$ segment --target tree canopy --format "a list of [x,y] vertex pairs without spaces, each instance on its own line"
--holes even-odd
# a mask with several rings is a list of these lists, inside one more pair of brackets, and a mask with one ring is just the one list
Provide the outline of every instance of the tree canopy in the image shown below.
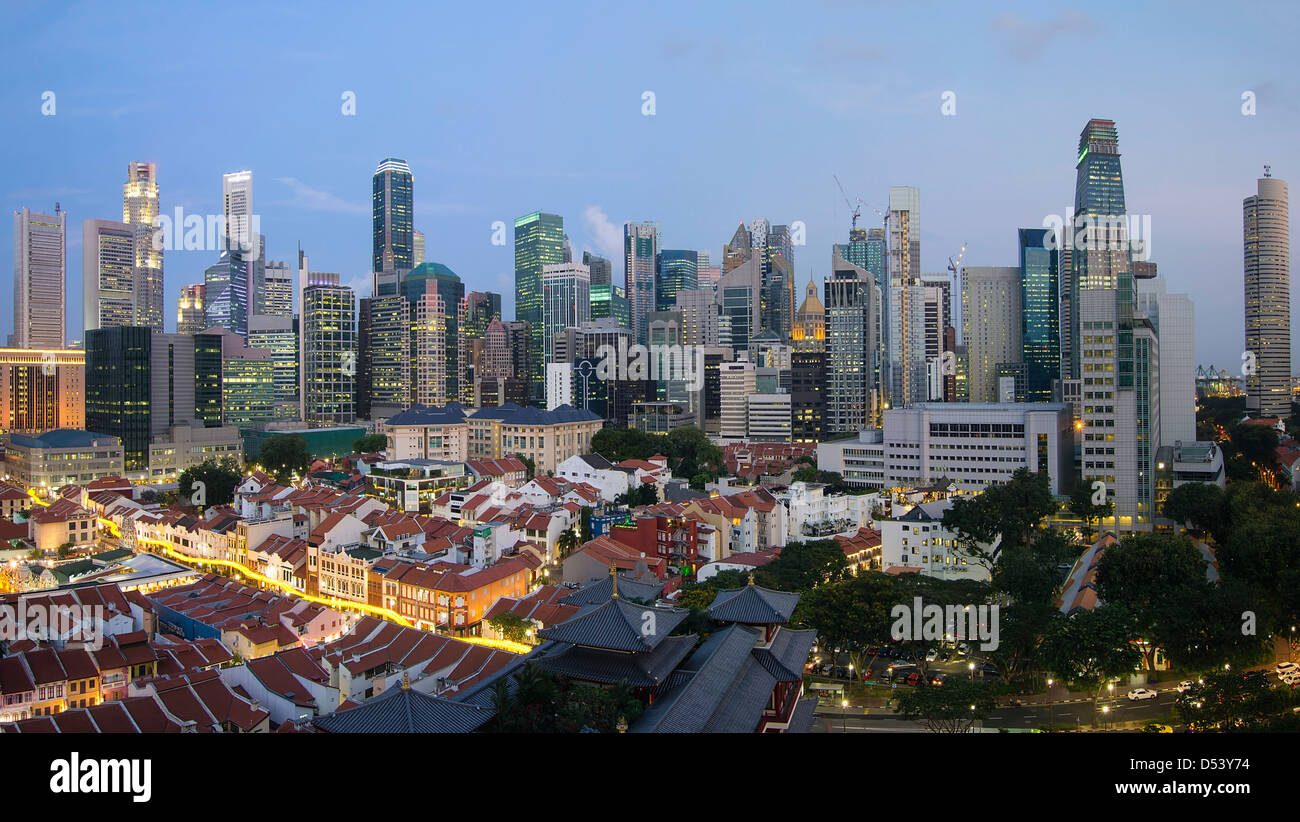
[[298,434],[272,436],[263,443],[258,454],[258,462],[275,477],[276,481],[282,484],[290,483],[293,474],[305,475],[311,464],[312,458],[308,452],[305,438]]

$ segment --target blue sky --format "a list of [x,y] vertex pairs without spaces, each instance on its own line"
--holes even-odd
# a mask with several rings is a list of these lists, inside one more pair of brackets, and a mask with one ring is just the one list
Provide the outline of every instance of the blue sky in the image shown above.
[[[427,257],[455,269],[472,289],[500,291],[513,317],[513,247],[491,245],[491,225],[539,209],[561,214],[574,247],[618,256],[624,220],[659,220],[665,247],[719,251],[741,220],[804,221],[808,243],[794,254],[800,282],[828,274],[831,243],[845,239],[850,216],[831,174],[854,196],[883,209],[890,184],[921,188],[922,270],[940,272],[965,241],[970,265],[1015,264],[1016,232],[1072,205],[1077,136],[1090,116],[1117,120],[1130,213],[1151,214],[1152,256],[1172,291],[1190,293],[1197,307],[1197,361],[1236,368],[1242,347],[1242,203],[1269,162],[1276,176],[1300,185],[1300,83],[1294,51],[1300,15],[1290,3],[999,3],[921,2],[696,3],[460,3],[166,4],[11,3],[0,42],[8,67],[0,93],[3,208],[51,210],[56,199],[69,214],[69,336],[80,337],[80,220],[121,217],[121,189],[129,160],[157,162],[164,212],[220,213],[221,173],[250,168],[269,259],[291,260],[300,241],[316,269],[339,272],[366,296],[370,263],[370,176],[385,156],[406,158],[416,175],[416,226],[426,234]],[[178,288],[199,281],[215,254],[190,250],[165,256],[167,325],[173,328]],[[0,233],[0,256],[12,259],[11,220]],[[956,117],[940,114],[943,92],[956,93]],[[356,94],[356,116],[340,113],[345,90]],[[56,92],[55,116],[40,113],[46,90]],[[655,93],[655,116],[641,114],[644,91]],[[1256,115],[1242,115],[1242,93],[1255,94]],[[11,294],[12,268],[4,265],[0,293]],[[12,311],[0,311],[0,335],[12,330]]]

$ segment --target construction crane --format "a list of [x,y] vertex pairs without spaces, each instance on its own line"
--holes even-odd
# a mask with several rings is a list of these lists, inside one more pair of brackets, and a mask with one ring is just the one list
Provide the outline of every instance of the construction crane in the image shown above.
[[959,253],[955,259],[950,256],[948,270],[954,275],[954,284],[956,284],[963,257],[968,244],[964,242]]
[[857,198],[857,207],[850,201],[837,176],[832,175],[846,203],[851,212],[851,227],[856,230],[856,222],[861,212],[861,206],[865,204],[860,198]]

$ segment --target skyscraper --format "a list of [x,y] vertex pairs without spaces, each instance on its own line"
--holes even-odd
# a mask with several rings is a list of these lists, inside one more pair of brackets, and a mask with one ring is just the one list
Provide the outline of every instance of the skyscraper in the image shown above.
[[1159,367],[1159,446],[1173,446],[1178,442],[1190,443],[1196,440],[1196,376],[1194,307],[1188,295],[1168,293],[1164,278],[1142,278],[1137,281],[1137,311],[1149,319],[1154,329],[1158,345]]
[[1025,367],[1025,396],[1028,402],[1051,402],[1053,397],[1053,383],[1060,377],[1059,249],[1052,239],[1051,229],[1043,228],[1019,229],[1021,330],[1021,359]]
[[831,278],[826,279],[824,307],[826,342],[826,415],[824,427],[827,433],[857,432],[875,425],[877,413],[877,388],[873,381],[873,341],[877,322],[878,288],[869,272],[843,259],[833,249]]
[[555,363],[553,344],[555,337],[563,333],[565,329],[578,326],[591,320],[590,291],[590,274],[587,266],[579,263],[565,263],[557,265],[545,266],[543,270],[543,349],[547,364]]
[[298,347],[299,341],[293,318],[274,315],[259,315],[252,318],[248,336],[248,347],[270,351],[273,364],[272,378],[274,401],[274,417],[279,420],[297,420],[299,405],[298,395],[299,361]]
[[292,317],[294,312],[293,297],[292,270],[287,262],[279,261],[267,262],[257,270],[253,288],[253,316],[260,316]]
[[[136,244],[140,239],[134,227],[125,223],[105,220],[84,220],[82,236],[82,271],[83,329],[87,331],[98,328],[144,324],[137,322],[137,266]],[[142,240],[148,242],[147,234]]]
[[[588,251],[584,251],[582,257],[582,263],[588,266],[591,274],[591,283],[593,287],[613,284],[612,277],[612,264],[610,260],[596,255]],[[621,283],[618,287],[623,290]]]
[[131,162],[128,166],[127,180],[123,187],[123,222],[133,227],[135,234],[135,285],[137,324],[151,327],[158,332],[163,330],[165,297],[163,263],[163,249],[155,246],[152,240],[155,219],[159,216],[159,193],[155,164],[148,162]]
[[[462,345],[459,322],[461,306],[465,299],[464,283],[456,273],[441,263],[425,262],[411,271],[403,284],[403,292],[411,312],[412,330],[410,365],[412,369],[411,388],[418,396],[426,398],[417,401],[427,405],[431,398],[438,404],[456,400],[460,395],[465,355]],[[436,362],[432,359],[436,350]]]
[[366,298],[359,300],[357,392],[357,414],[362,420],[388,416],[411,405],[411,333],[409,305],[403,295]]
[[[372,178],[373,272],[395,273],[415,268],[415,240],[413,224],[413,174],[404,159],[386,158],[379,165]],[[388,296],[388,294],[376,292],[374,296]]]
[[196,334],[206,329],[205,295],[205,284],[182,286],[178,300],[177,333],[182,334]]
[[663,250],[658,253],[656,264],[657,271],[656,284],[655,311],[672,311],[676,305],[676,296],[679,292],[696,288],[698,272],[698,253],[692,250]]
[[223,251],[217,263],[205,269],[206,327],[220,326],[242,336],[247,333],[249,287],[247,265],[239,251],[233,249]]
[[125,467],[128,472],[144,470],[147,466],[151,426],[151,328],[136,326],[118,326],[87,331],[85,339],[86,351],[86,430],[120,438],[125,452]]
[[889,191],[889,208],[887,216],[887,268],[889,280],[888,295],[882,298],[889,311],[887,347],[889,358],[888,371],[891,401],[896,408],[922,399],[924,375],[923,347],[919,342],[917,322],[924,314],[916,303],[916,292],[910,289],[921,275],[920,248],[919,191],[916,187],[891,187]]
[[756,256],[751,256],[722,276],[718,289],[718,299],[722,306],[721,318],[729,330],[731,346],[736,353],[748,350],[750,338],[761,330],[761,306],[762,292],[761,259]]
[[1257,194],[1243,200],[1245,312],[1246,349],[1253,357],[1254,373],[1246,376],[1247,412],[1265,416],[1289,417],[1291,404],[1290,389],[1291,363],[1289,202],[1287,182],[1271,177],[1271,170],[1266,166],[1264,177],[1257,180]]
[[660,246],[660,228],[657,222],[630,223],[625,223],[624,246],[624,257],[626,277],[626,289],[631,310],[633,335],[636,342],[645,344],[647,331],[646,316],[656,309],[656,263]]
[[14,213],[14,340],[17,348],[64,349],[66,344],[65,316],[66,308],[65,286],[66,264],[66,215],[56,202],[54,215],[35,213],[26,208]]
[[355,382],[357,364],[356,311],[355,295],[352,289],[338,284],[338,275],[312,271],[302,292],[302,311],[300,321],[302,342],[303,374],[302,387],[303,419],[308,425],[325,426],[353,423],[356,419]]
[[516,320],[529,323],[528,372],[515,375],[529,379],[529,396],[531,401],[541,401],[543,390],[542,270],[544,266],[563,263],[563,218],[557,215],[540,212],[533,212],[514,220],[516,306]]
[[254,219],[253,205],[252,174],[251,170],[223,174],[224,249],[239,251],[242,258],[250,258],[257,253],[257,235],[259,227]]
[[966,266],[962,268],[961,299],[962,339],[967,351],[967,367],[966,382],[969,401],[975,403],[998,402],[998,365],[1020,363],[1022,346],[1021,271],[1019,267],[994,267]]

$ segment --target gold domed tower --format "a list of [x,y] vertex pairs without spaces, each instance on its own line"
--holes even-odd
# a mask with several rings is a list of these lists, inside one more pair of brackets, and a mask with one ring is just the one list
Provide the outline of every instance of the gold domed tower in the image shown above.
[[817,287],[811,275],[806,291],[806,296],[796,313],[795,322],[792,332],[794,352],[825,352],[825,309],[817,294]]

